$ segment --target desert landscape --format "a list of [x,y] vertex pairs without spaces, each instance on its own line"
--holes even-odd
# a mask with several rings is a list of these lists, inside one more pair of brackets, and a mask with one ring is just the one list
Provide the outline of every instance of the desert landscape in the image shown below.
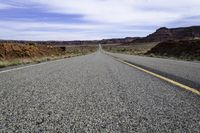
[[33,63],[37,63],[45,61],[71,57],[88,54],[92,53],[98,50],[98,45],[101,43],[103,50],[110,52],[127,54],[134,55],[147,56],[163,58],[171,58],[185,60],[193,60],[200,61],[200,26],[194,26],[190,27],[186,27],[170,29],[166,28],[161,28],[155,31],[157,32],[151,34],[146,37],[132,37],[113,39],[108,39],[89,41],[20,41],[4,40],[0,40],[0,67],[4,67],[14,65]]
[[27,64],[34,63],[38,63],[46,61],[55,60],[60,59],[73,57],[87,54],[95,52],[97,50],[97,46],[87,46],[81,45],[83,46],[77,46],[69,45],[65,46],[45,45],[37,44],[37,42],[25,43],[21,43],[3,42],[1,43],[0,44],[0,67],[5,67],[9,66]]
[[157,30],[153,33],[143,38],[137,38],[127,43],[123,43],[116,45],[104,45],[103,49],[104,48],[107,52],[108,51],[116,53],[121,53],[135,55],[147,56],[163,58],[171,58],[185,60],[198,60],[199,62],[200,52],[200,26],[194,26],[190,27],[185,27],[169,29],[167,28],[161,28]]
[[177,0],[173,1],[165,0],[0,0],[0,133],[200,133],[200,0]]

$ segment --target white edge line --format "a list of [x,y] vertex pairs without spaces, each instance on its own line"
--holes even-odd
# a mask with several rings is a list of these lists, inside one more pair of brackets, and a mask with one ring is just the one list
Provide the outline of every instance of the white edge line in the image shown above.
[[0,75],[1,74],[8,72],[15,71],[27,68],[37,66],[43,65],[48,63],[57,62],[65,59],[59,59],[57,60],[52,61],[42,62],[37,64],[29,65],[22,67],[14,68],[6,70],[0,71]]

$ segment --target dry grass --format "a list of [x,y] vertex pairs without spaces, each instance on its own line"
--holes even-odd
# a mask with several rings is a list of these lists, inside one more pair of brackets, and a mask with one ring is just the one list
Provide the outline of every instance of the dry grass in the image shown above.
[[70,46],[65,49],[65,50],[61,52],[59,51],[57,52],[53,51],[53,53],[49,55],[39,56],[29,57],[12,57],[12,59],[9,55],[9,58],[3,57],[5,58],[0,58],[0,68],[6,67],[8,66],[21,65],[23,64],[38,63],[47,61],[60,59],[73,57],[78,56],[89,54],[95,52],[97,50],[97,46]]
[[165,41],[161,43],[160,43],[153,48],[149,51],[148,51],[146,55],[149,56],[155,57],[170,58],[174,58],[184,60],[200,60],[200,40],[168,40],[170,41]]
[[118,53],[128,54],[133,55],[143,55],[152,48],[158,44],[156,43],[138,43],[140,44],[126,45],[105,45],[104,44],[103,49],[109,52]]
[[55,56],[44,57],[36,58],[37,57],[33,58],[21,58],[9,60],[0,60],[0,68],[6,67],[9,66],[20,65],[24,64],[37,63],[48,61],[53,60],[59,59],[72,57],[73,56],[69,56],[65,55],[67,56],[57,56],[53,57]]

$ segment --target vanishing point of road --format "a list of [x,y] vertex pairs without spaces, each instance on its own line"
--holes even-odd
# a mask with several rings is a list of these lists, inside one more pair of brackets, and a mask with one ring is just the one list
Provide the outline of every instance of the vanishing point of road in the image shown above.
[[[144,72],[131,67],[116,60],[112,57],[99,51],[92,54],[84,56],[76,57],[43,63],[26,67],[0,71],[0,132],[52,132],[52,133],[59,132],[127,132],[177,132],[200,133],[200,96],[196,94]],[[200,83],[200,77],[199,73],[200,63],[190,63],[179,61],[168,60],[162,59],[164,63],[177,62],[170,66],[181,65],[176,70],[162,67],[162,61],[156,65],[159,70],[159,66],[166,71],[165,73],[171,72],[171,77],[174,72],[176,77],[180,77],[181,80],[188,85],[194,83],[194,87],[198,88]],[[137,62],[143,65],[148,62],[147,57],[143,57],[144,59],[140,58]],[[130,56],[125,58],[132,60],[137,60],[138,57]],[[153,65],[153,60],[149,62],[149,66]],[[119,53],[118,57],[124,58]],[[160,59],[153,59],[156,61]]]

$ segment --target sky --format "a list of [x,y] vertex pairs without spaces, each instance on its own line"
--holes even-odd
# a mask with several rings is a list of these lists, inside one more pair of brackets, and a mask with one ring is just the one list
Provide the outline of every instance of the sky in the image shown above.
[[175,27],[183,27],[187,26],[200,25],[200,0],[172,0],[174,1],[166,0],[0,0],[0,39],[19,40],[61,40],[59,41],[68,40],[93,40],[109,38],[136,37],[142,37],[154,32],[157,28],[162,27],[174,28]]

